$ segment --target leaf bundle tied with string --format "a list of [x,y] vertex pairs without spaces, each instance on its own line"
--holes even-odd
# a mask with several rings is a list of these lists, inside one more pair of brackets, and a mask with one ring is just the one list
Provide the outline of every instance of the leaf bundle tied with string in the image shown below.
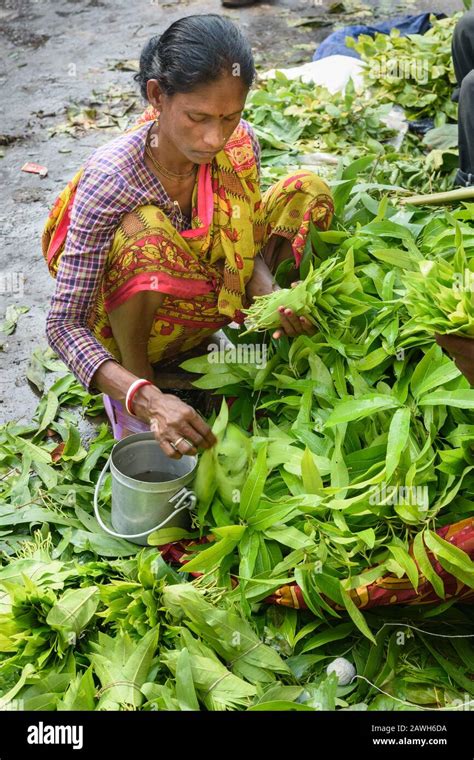
[[274,682],[276,673],[289,675],[290,671],[281,658],[273,649],[263,643],[248,621],[235,612],[217,607],[206,601],[200,591],[190,584],[177,584],[163,589],[162,601],[166,609],[175,617],[184,618],[184,622],[223,658],[233,673],[253,683]]
[[257,692],[256,687],[231,672],[217,657],[213,650],[197,639],[186,629],[182,627],[180,639],[181,648],[161,652],[161,662],[172,672],[176,679],[177,689],[183,690],[184,685],[183,670],[183,651],[189,655],[185,659],[188,664],[186,681],[188,695],[196,692],[199,699],[208,710],[215,711],[231,710],[240,707],[249,707]]

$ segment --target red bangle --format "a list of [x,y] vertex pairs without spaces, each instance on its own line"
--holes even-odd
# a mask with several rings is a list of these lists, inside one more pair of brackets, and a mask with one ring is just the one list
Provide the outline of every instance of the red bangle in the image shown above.
[[146,379],[138,379],[132,383],[127,392],[125,402],[125,406],[127,411],[130,416],[136,417],[132,409],[132,405],[133,399],[138,389],[146,385],[153,385],[153,383]]

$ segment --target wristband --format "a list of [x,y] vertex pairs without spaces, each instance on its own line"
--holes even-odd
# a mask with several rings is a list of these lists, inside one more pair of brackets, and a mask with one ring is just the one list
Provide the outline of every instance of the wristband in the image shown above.
[[132,409],[132,405],[133,399],[138,389],[146,385],[153,385],[153,383],[146,379],[136,379],[130,386],[127,392],[125,400],[125,406],[127,411],[130,416],[136,417]]

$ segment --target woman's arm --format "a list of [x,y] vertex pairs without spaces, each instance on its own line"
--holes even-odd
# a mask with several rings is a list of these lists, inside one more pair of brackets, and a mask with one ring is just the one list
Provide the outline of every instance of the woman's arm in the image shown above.
[[275,290],[279,290],[280,288],[274,279],[273,275],[263,258],[262,254],[258,254],[254,260],[254,268],[251,276],[246,285],[246,294],[251,303],[255,297],[268,294]]
[[[148,423],[163,451],[170,458],[177,459],[184,455],[196,455],[200,447],[207,449],[215,445],[217,440],[210,427],[197,411],[176,396],[163,393],[154,385],[148,385],[140,388],[135,395],[133,401],[133,410],[137,417]],[[124,400],[127,391],[136,376],[115,362],[105,361],[94,374],[92,381],[99,389],[118,400]],[[170,444],[181,439],[177,452]]]
[[85,170],[77,189],[64,251],[60,259],[55,290],[46,322],[46,334],[49,344],[87,390],[93,391],[91,380],[98,367],[106,361],[116,361],[94,336],[88,326],[89,316],[101,283],[109,249],[115,230],[126,207],[127,193],[120,175]]
[[[49,344],[88,391],[101,391],[123,402],[130,385],[138,377],[122,366],[102,345],[91,332],[87,322],[103,276],[109,248],[121,217],[126,210],[127,190],[118,174],[109,175],[92,171],[84,174],[78,187],[67,237],[66,247],[60,260],[56,288],[47,319],[46,332]],[[184,454],[196,454],[198,446],[209,448],[217,441],[207,424],[192,407],[170,394],[163,394],[154,384],[140,389],[134,398],[133,406],[135,414],[141,419],[151,424],[156,438],[166,455],[172,458],[179,458]],[[172,448],[171,442],[182,439],[178,452]]]

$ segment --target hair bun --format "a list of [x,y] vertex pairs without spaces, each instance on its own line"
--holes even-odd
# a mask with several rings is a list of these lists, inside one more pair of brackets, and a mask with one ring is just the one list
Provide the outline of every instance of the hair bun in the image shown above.
[[170,96],[179,93],[191,92],[196,87],[212,83],[224,75],[232,73],[236,62],[240,67],[240,79],[247,88],[251,88],[255,75],[255,67],[250,44],[239,28],[230,20],[217,14],[197,14],[178,19],[161,34],[152,36],[141,50],[139,72],[133,76],[139,84],[142,97],[147,100],[147,84],[150,79],[156,79],[160,86],[161,91]]

